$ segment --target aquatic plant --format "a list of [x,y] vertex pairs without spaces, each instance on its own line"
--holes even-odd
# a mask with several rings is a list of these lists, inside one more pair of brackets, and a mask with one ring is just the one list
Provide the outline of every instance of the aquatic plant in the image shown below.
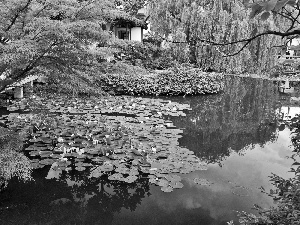
[[206,73],[200,70],[195,68],[191,69],[179,68],[181,69],[174,68],[174,69],[146,76],[142,75],[134,75],[112,74],[106,74],[102,78],[103,82],[104,82],[115,90],[115,92],[120,94],[141,95],[191,95],[213,93],[217,93],[223,89],[223,75],[215,73]]
[[182,188],[181,177],[173,173],[185,174],[197,170],[204,170],[208,168],[190,150],[178,146],[178,140],[182,131],[176,128],[171,121],[164,120],[163,115],[184,116],[183,110],[188,110],[190,106],[164,100],[140,98],[119,97],[111,98],[107,97],[103,99],[91,99],[87,100],[78,98],[71,99],[57,98],[46,99],[40,98],[36,99],[33,108],[29,101],[22,101],[17,104],[13,104],[9,109],[14,111],[20,107],[30,110],[36,110],[35,106],[37,105],[44,110],[42,115],[38,113],[22,114],[12,113],[8,115],[2,116],[1,120],[6,126],[27,134],[28,147],[25,148],[25,154],[30,156],[32,168],[36,169],[51,165],[52,170],[66,170],[89,171],[91,179],[98,179],[105,175],[110,180],[116,180],[128,183],[132,183],[142,175],[147,177],[157,185],[162,186],[162,190],[167,192],[177,188]]

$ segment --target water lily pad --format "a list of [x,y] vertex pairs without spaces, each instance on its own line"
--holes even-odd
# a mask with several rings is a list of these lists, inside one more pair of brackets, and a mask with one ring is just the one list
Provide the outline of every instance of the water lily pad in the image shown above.
[[194,181],[194,183],[201,185],[210,185],[210,182],[208,180],[199,178],[195,178]]
[[132,183],[138,179],[138,178],[139,177],[135,176],[129,175],[131,176],[128,176],[122,180],[127,183]]
[[41,164],[44,165],[51,165],[56,161],[52,159],[44,159],[38,162]]
[[139,175],[139,173],[137,169],[135,169],[131,168],[129,174],[128,172],[129,176],[135,176]]
[[168,186],[169,184],[169,182],[165,179],[159,179],[157,183],[157,185],[164,187],[162,186]]
[[38,169],[43,167],[46,165],[42,165],[38,163],[40,162],[32,162],[30,166],[31,166],[32,169]]
[[111,164],[104,164],[101,166],[100,167],[103,172],[109,172],[114,170],[114,166]]
[[171,192],[173,191],[173,188],[170,186],[163,186],[162,188],[161,186],[161,190],[164,192],[168,192],[166,193]]
[[32,151],[28,154],[30,154],[30,156],[34,157],[35,156],[39,156],[39,151]]
[[130,173],[130,169],[124,166],[119,166],[119,167],[115,169],[115,172],[123,174],[129,174]]
[[94,166],[90,163],[81,163],[83,164],[81,166],[85,167],[89,167]]
[[175,188],[178,189],[183,188],[184,185],[180,182],[178,181],[171,181],[169,184],[171,187],[175,189]]
[[207,164],[195,163],[197,164],[193,164],[193,169],[196,170],[207,170],[208,168]]
[[158,178],[150,178],[149,181],[150,183],[155,184],[157,185],[158,181]]
[[86,167],[81,166],[77,166],[76,168],[75,166],[75,170],[79,171],[83,171],[86,170]]
[[181,181],[181,177],[177,175],[173,174],[166,174],[168,175],[164,175],[164,178],[169,181],[172,182],[176,182],[177,180],[177,182]]
[[123,175],[119,173],[115,173],[111,175],[107,178],[110,180],[116,180],[123,181],[124,179]]
[[61,160],[63,161],[58,161],[57,163],[59,167],[66,167],[72,163],[66,160]]
[[151,167],[151,162],[150,164],[147,160],[143,159],[139,159],[139,165],[143,167]]
[[140,153],[142,152],[135,149],[130,150],[133,151],[131,152],[138,156],[142,156],[144,154]]
[[100,170],[102,169],[98,167],[100,166],[97,167],[92,169],[90,173],[89,178],[96,177],[94,178],[99,178],[100,177],[104,174],[102,170]]
[[183,174],[187,174],[194,171],[194,169],[190,168],[183,168],[179,170],[179,173]]
[[105,161],[105,158],[101,157],[93,157],[90,159],[94,162],[101,163]]
[[40,151],[39,154],[42,158],[46,158],[50,157],[51,154],[52,156],[52,151]]

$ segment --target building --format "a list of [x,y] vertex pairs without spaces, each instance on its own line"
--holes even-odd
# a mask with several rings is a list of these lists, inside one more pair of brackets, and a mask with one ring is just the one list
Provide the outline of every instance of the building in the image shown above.
[[147,11],[146,7],[139,10],[138,11],[136,16],[134,17],[126,16],[128,17],[121,17],[116,19],[111,23],[107,23],[105,28],[103,29],[109,30],[113,32],[117,38],[125,40],[139,41],[140,43],[143,39],[144,33],[148,31],[147,15]]

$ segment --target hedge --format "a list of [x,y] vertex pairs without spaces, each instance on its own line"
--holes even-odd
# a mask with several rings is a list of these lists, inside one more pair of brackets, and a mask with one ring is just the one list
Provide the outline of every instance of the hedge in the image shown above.
[[200,70],[201,69],[194,68],[188,69],[176,70],[176,69],[153,73],[148,75],[137,75],[115,74],[106,74],[101,76],[101,81],[103,82],[117,94],[144,95],[192,95],[213,93],[217,93],[223,89],[224,85],[223,81],[224,75],[219,73],[207,73]]

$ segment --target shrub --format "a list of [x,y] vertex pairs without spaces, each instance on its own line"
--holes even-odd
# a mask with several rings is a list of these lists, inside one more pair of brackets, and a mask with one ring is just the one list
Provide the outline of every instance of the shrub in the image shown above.
[[153,73],[148,75],[130,74],[132,75],[120,74],[107,74],[101,77],[100,79],[109,86],[115,90],[119,94],[144,95],[190,95],[212,93],[216,93],[223,89],[223,75],[215,73],[207,73],[203,72],[199,69],[193,68],[183,69],[185,68],[174,68],[170,70]]
[[15,176],[25,181],[31,179],[31,170],[30,161],[24,154],[19,152],[22,150],[23,144],[22,140],[19,134],[15,132],[9,131],[8,129],[0,127],[0,190],[4,188],[7,184],[8,180]]
[[171,67],[175,65],[176,61],[172,55],[171,51],[169,49],[165,49],[151,43],[145,42],[146,43],[138,42],[134,42],[132,41],[124,42],[125,41],[118,43],[114,46],[120,50],[119,54],[123,54],[125,56],[124,59],[128,64],[136,66],[141,66],[147,69],[153,69],[151,70],[160,69],[166,69]]

